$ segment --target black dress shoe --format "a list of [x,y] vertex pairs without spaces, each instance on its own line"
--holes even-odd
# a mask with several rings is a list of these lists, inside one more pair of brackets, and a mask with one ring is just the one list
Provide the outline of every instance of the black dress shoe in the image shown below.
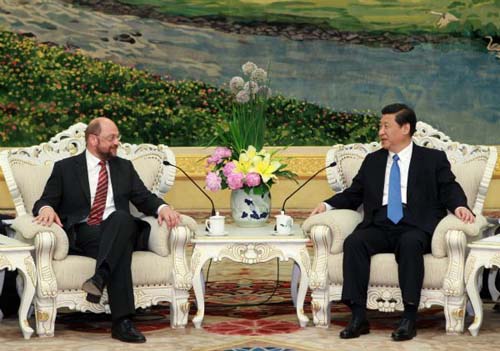
[[402,318],[394,331],[391,335],[392,339],[395,341],[401,341],[410,340],[416,336],[416,328],[415,321],[410,319]]
[[105,283],[103,279],[100,275],[96,274],[87,280],[83,283],[82,288],[87,294],[86,300],[93,303],[99,303],[104,289]]
[[146,342],[146,338],[144,336],[140,331],[136,329],[133,323],[130,319],[127,318],[112,324],[112,338],[117,339],[124,342],[137,343],[142,343]]
[[340,332],[339,336],[343,339],[347,339],[356,338],[360,336],[360,335],[364,335],[369,333],[369,324],[367,320],[365,319],[361,319],[354,317],[353,317],[345,329]]

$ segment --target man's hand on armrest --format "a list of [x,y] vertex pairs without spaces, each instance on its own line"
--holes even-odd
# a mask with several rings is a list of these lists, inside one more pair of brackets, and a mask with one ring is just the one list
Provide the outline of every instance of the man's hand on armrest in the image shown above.
[[465,223],[474,223],[475,219],[475,217],[473,213],[467,208],[465,207],[457,207],[454,212],[455,216],[457,217]]
[[333,207],[327,203],[325,202],[321,202],[311,213],[309,217],[314,215],[328,211],[333,209]]
[[63,227],[62,223],[59,217],[52,207],[48,206],[45,206],[40,209],[38,216],[35,217],[33,221],[38,224],[42,225],[43,226],[51,226],[54,222],[60,226],[61,227]]
[[171,207],[166,205],[162,205],[159,209],[158,216],[158,222],[160,226],[164,222],[166,222],[168,227],[171,228],[175,227],[180,224],[180,214],[172,208]]

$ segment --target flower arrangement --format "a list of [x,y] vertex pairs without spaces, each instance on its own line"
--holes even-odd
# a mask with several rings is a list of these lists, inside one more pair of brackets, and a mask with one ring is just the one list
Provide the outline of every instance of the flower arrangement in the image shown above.
[[229,148],[234,153],[234,157],[239,158],[239,153],[243,150],[247,150],[250,145],[254,146],[256,150],[260,151],[263,147],[266,124],[266,114],[268,98],[271,96],[271,91],[268,86],[269,81],[267,72],[250,61],[241,66],[244,74],[248,79],[246,82],[241,76],[236,76],[231,79],[229,85],[233,98],[231,119],[229,121],[227,126],[217,126],[217,132],[210,145],[223,145]]
[[211,168],[206,177],[206,188],[211,191],[216,191],[228,188],[232,190],[244,189],[247,193],[252,189],[254,194],[262,194],[269,191],[272,185],[277,181],[278,177],[284,177],[293,180],[296,174],[285,169],[287,166],[276,156],[277,150],[270,152],[263,150],[258,151],[254,146],[250,145],[247,149],[239,152],[238,158],[235,158],[235,152],[226,147],[217,147],[212,155],[207,160],[207,166]]
[[252,188],[254,194],[262,194],[269,191],[270,187],[276,182],[279,176],[292,179],[297,175],[285,169],[286,165],[276,156],[277,150],[270,152],[263,149],[266,120],[265,114],[267,105],[267,101],[271,94],[271,90],[268,86],[269,81],[267,72],[250,61],[242,65],[242,70],[248,81],[238,76],[231,78],[229,86],[234,97],[232,118],[229,122],[227,132],[222,126],[218,126],[219,130],[211,144],[224,145],[216,148],[212,156],[207,159],[207,165],[210,169],[206,177],[206,188],[212,191],[229,188],[233,190],[243,189],[248,194]]

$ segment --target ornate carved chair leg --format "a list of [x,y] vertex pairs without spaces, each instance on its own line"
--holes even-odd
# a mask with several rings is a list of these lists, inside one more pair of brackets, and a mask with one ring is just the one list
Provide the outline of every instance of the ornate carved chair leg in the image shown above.
[[314,289],[311,295],[312,297],[312,303],[313,321],[316,327],[328,328],[330,324],[331,316],[331,306],[329,300],[328,287],[325,289]]
[[174,294],[175,296],[171,304],[170,323],[172,328],[185,328],[188,322],[188,319],[190,303],[188,301],[189,296],[188,292],[184,290],[176,289]]
[[450,296],[446,297],[444,308],[444,312],[446,320],[446,330],[447,334],[456,334],[463,333],[464,328],[464,324],[466,303],[466,298],[463,294],[462,296]]
[[37,334],[41,337],[50,337],[54,336],[54,330],[56,315],[56,309],[55,298],[49,297],[47,298],[36,298],[35,301],[36,310],[35,314],[36,318],[36,326]]

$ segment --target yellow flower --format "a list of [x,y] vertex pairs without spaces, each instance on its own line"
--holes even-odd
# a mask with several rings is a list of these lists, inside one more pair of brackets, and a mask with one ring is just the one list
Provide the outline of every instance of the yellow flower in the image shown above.
[[241,173],[246,174],[249,172],[252,167],[252,160],[247,158],[247,157],[242,154],[240,154],[240,156],[239,161],[237,161],[233,160],[233,164],[234,163],[236,167],[235,168],[236,171]]
[[248,157],[248,159],[253,159],[256,155],[257,157],[257,151],[255,147],[251,145],[248,147],[249,148],[240,154],[247,155],[244,157]]
[[257,173],[261,176],[264,183],[266,183],[271,179],[278,179],[274,173],[280,168],[281,164],[280,162],[271,160],[271,156],[268,152],[263,158],[258,156],[254,163],[254,167],[250,170]]
[[235,163],[237,171],[242,173],[246,175],[249,171],[250,172],[257,158],[259,158],[257,151],[254,146],[249,146],[248,150],[241,152],[238,161],[233,161],[233,163]]

